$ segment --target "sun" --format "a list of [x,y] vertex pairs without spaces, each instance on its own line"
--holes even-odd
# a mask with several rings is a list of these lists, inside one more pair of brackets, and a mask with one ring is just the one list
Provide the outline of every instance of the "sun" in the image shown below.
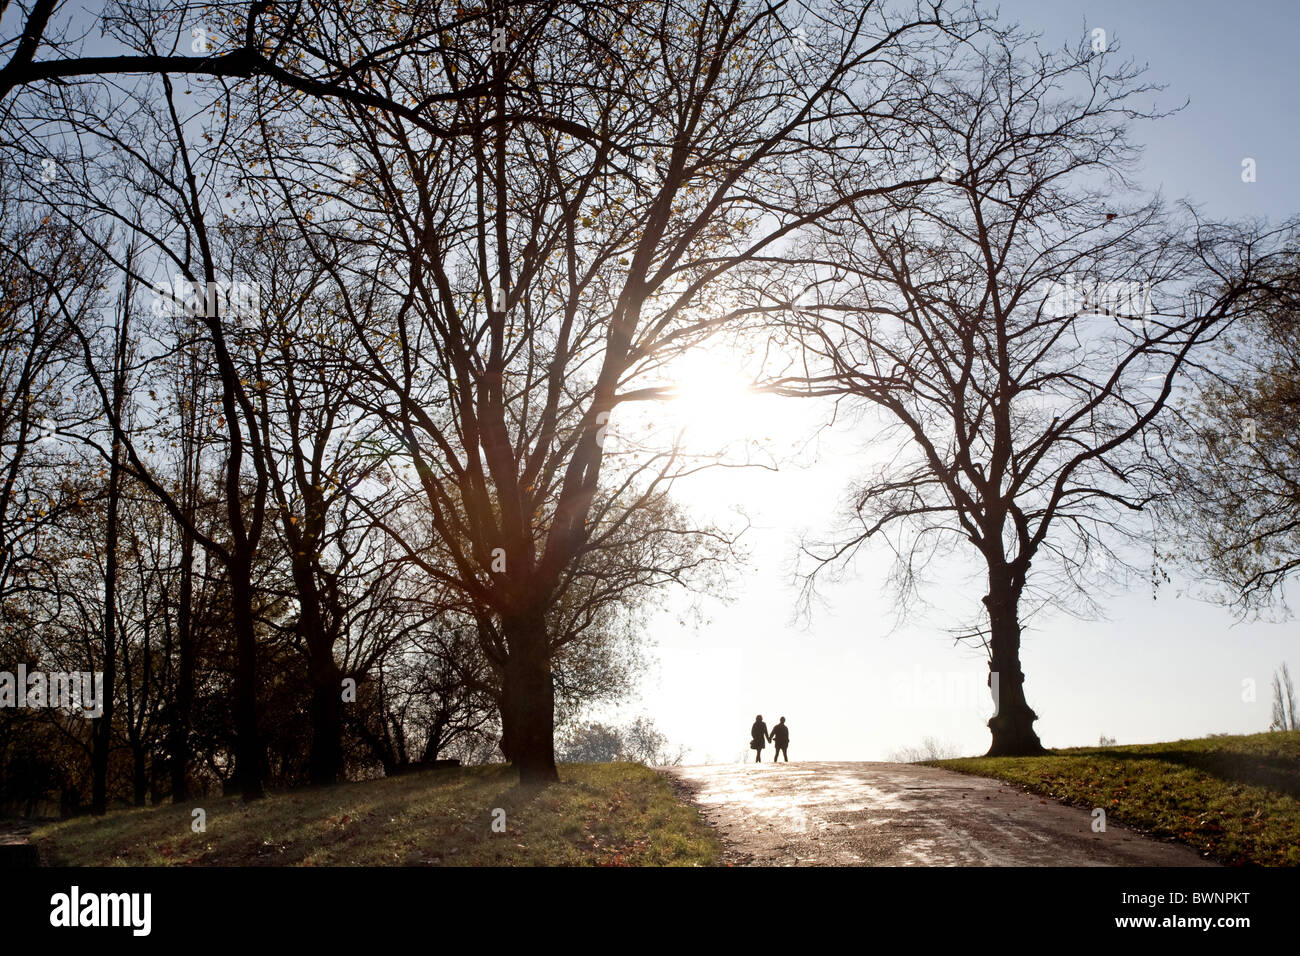
[[690,478],[673,487],[676,499],[713,516],[733,507],[739,500],[761,495],[775,472],[806,466],[809,455],[815,455],[815,440],[824,413],[807,400],[776,395],[762,387],[765,376],[752,355],[729,343],[719,342],[686,351],[658,369],[653,381],[638,382],[634,387],[661,389],[658,400],[630,402],[617,408],[612,418],[606,451],[622,462],[645,461],[647,456],[673,455],[677,460],[670,470]]
[[681,436],[682,448],[689,453],[705,455],[723,454],[739,443],[747,444],[762,438],[764,411],[770,413],[771,409],[733,355],[729,357],[722,348],[688,354],[672,366],[670,380],[672,397],[663,403],[665,423]]
[[[799,477],[816,458],[827,412],[818,401],[775,394],[763,385],[771,375],[753,355],[729,343],[719,342],[687,351],[662,367],[655,385],[665,388],[667,397],[620,410],[619,431],[636,440],[620,447],[632,454],[674,454],[678,459],[675,471],[688,478],[673,486],[673,498],[709,520],[741,508],[747,513],[770,506],[779,509],[805,506],[791,497],[800,497]],[[770,367],[785,367],[785,357],[764,353]]]

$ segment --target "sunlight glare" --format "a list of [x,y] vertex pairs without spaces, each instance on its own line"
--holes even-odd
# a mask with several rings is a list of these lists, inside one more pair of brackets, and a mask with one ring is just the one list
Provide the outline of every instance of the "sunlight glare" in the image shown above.
[[750,380],[735,361],[730,361],[721,349],[713,349],[684,356],[671,370],[675,397],[665,403],[664,409],[675,432],[683,432],[684,450],[691,454],[708,455],[721,453],[738,444],[762,440],[764,398],[753,391]]

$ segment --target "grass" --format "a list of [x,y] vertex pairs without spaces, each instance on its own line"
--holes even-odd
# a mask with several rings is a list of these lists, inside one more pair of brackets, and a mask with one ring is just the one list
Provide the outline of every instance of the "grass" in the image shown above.
[[[236,798],[207,797],[186,804],[124,810],[100,818],[79,817],[40,828],[31,835],[46,865],[176,865],[221,866],[448,865],[577,866],[712,865],[719,859],[721,845],[695,809],[678,801],[664,777],[636,763],[561,765],[559,783],[545,788],[520,788],[515,774],[503,765],[429,771],[380,780],[277,793],[250,805]],[[206,811],[206,832],[192,832],[192,810],[199,806]],[[505,810],[505,833],[492,830],[497,808]]]
[[1053,750],[1047,756],[1024,758],[965,758],[927,762],[946,769],[1004,780],[1075,806],[1106,809],[1107,818],[1160,838],[1177,840],[1222,863],[1240,865],[1300,865],[1300,731],[1185,740],[1158,744]]

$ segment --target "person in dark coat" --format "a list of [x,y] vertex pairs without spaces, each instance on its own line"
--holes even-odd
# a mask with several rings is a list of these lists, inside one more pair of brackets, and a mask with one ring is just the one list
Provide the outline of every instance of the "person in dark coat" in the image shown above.
[[761,762],[761,754],[766,744],[768,736],[768,730],[767,726],[763,721],[762,715],[758,714],[751,729],[751,748],[755,750],[756,754],[755,762]]
[[788,763],[788,755],[787,750],[789,738],[789,729],[785,722],[786,718],[782,715],[777,726],[773,727],[768,739],[775,742],[775,750],[773,761],[775,762],[780,755],[785,754],[785,759]]

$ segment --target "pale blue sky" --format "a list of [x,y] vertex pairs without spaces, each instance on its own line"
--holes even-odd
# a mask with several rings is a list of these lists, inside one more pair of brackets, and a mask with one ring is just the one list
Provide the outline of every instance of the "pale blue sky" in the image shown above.
[[[971,754],[988,748],[986,666],[982,652],[955,646],[942,630],[944,608],[960,611],[979,599],[979,586],[945,586],[928,594],[941,613],[891,631],[893,618],[882,594],[888,561],[879,551],[859,563],[855,578],[825,593],[829,604],[806,628],[792,624],[788,567],[798,532],[826,529],[839,492],[861,456],[864,433],[841,427],[819,441],[820,459],[812,468],[704,478],[684,494],[706,511],[729,501],[743,506],[757,521],[749,541],[754,563],[728,605],[706,601],[707,623],[681,625],[676,605],[656,616],[650,628],[659,661],[645,677],[639,695],[609,716],[650,713],[674,741],[691,747],[689,762],[741,760],[754,714],[789,718],[795,759],[883,759],[892,751],[933,735]],[[1018,0],[1000,4],[1003,18],[1041,32],[1048,47],[1076,41],[1088,29],[1101,26],[1127,56],[1150,66],[1149,79],[1166,84],[1165,105],[1191,101],[1181,114],[1137,131],[1147,146],[1142,179],[1170,199],[1193,199],[1211,218],[1268,217],[1276,221],[1300,211],[1300,144],[1292,98],[1300,87],[1300,61],[1293,46],[1300,29],[1300,7],[1286,2],[1131,2],[1047,3]],[[1036,726],[1046,746],[1092,745],[1102,733],[1126,744],[1268,729],[1271,673],[1283,659],[1300,669],[1300,623],[1237,623],[1224,609],[1175,595],[1184,582],[1175,581],[1155,602],[1143,581],[1103,601],[1108,619],[1082,622],[1060,615],[1038,621],[1025,635],[1023,652],[1028,698],[1041,717]],[[797,439],[816,419],[816,409],[773,414],[777,442]],[[1242,159],[1256,160],[1257,181],[1241,182]],[[1243,680],[1257,684],[1256,701],[1243,700]]]

